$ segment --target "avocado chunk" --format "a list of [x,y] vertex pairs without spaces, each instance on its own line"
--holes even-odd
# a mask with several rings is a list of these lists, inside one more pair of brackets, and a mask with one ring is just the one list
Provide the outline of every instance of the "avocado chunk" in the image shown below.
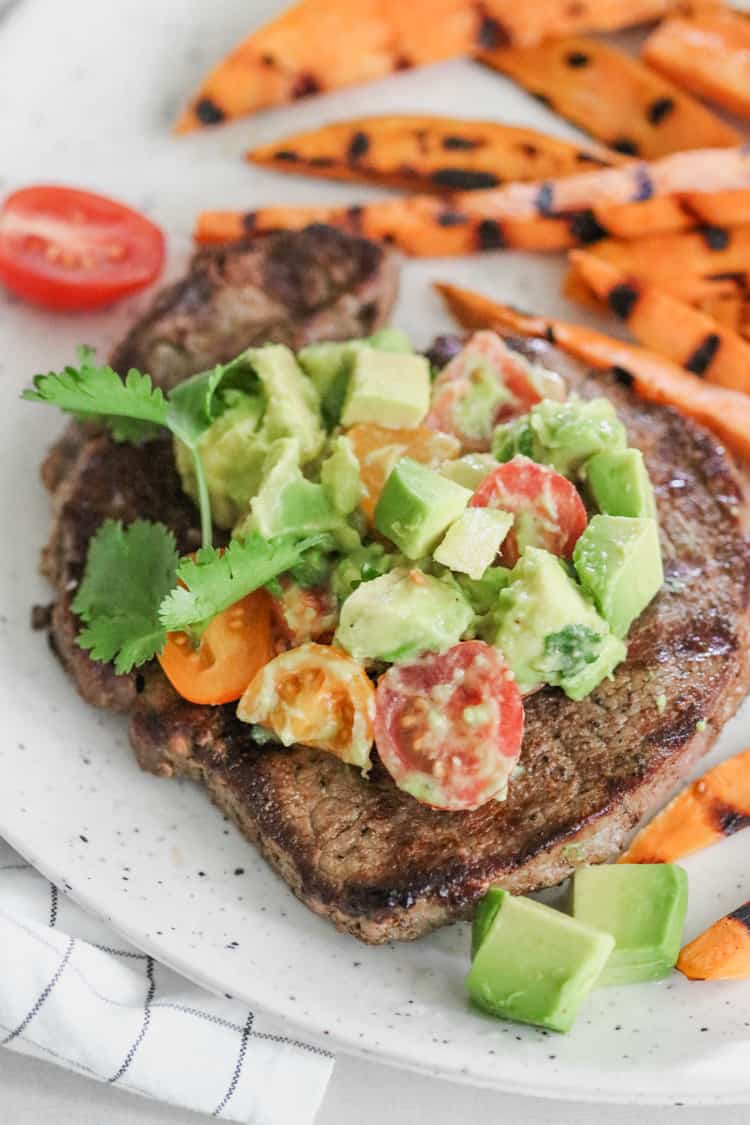
[[652,484],[641,451],[633,448],[623,450],[602,452],[595,455],[585,462],[584,473],[590,493],[600,512],[608,515],[635,518],[657,518],[657,513]]
[[279,438],[294,437],[299,445],[301,465],[317,457],[326,438],[321,419],[319,397],[316,389],[300,368],[291,350],[283,345],[268,344],[262,347],[249,349],[243,354],[257,375],[266,394],[266,409],[262,429],[264,438],[269,444]]
[[477,909],[472,935],[473,959],[466,985],[472,1000],[481,1008],[495,1016],[563,1032],[570,1030],[586,997],[596,983],[615,945],[614,938],[609,934],[527,898],[516,897],[499,888],[491,888]]
[[323,486],[304,477],[299,466],[299,446],[296,438],[282,438],[273,443],[265,463],[262,483],[250,506],[252,514],[235,529],[235,536],[241,538],[252,530],[256,530],[267,539],[286,534],[304,535],[318,531],[334,531],[344,524],[343,516],[336,510]]
[[456,582],[469,601],[476,615],[481,617],[493,610],[497,605],[499,592],[507,586],[510,578],[511,570],[501,566],[490,566],[483,574],[480,579],[472,579],[460,573],[455,576]]
[[331,441],[331,452],[321,465],[320,480],[328,498],[336,511],[345,516],[353,512],[360,502],[364,492],[360,476],[359,464],[348,438],[340,434]]
[[418,569],[395,568],[388,573],[358,586],[342,605],[335,642],[357,659],[393,662],[407,660],[423,651],[441,651],[455,644],[468,627],[473,617],[471,607],[455,584],[427,575]]
[[[199,438],[198,447],[210,497],[213,521],[220,527],[230,529],[247,510],[249,498],[257,492],[262,476],[264,462],[269,448],[268,442],[258,432],[266,404],[260,395],[238,394],[235,402],[210,425]],[[182,442],[174,441],[175,461],[184,491],[198,503],[198,492],[193,455]]]
[[615,946],[599,980],[599,985],[622,985],[661,979],[671,972],[679,955],[688,899],[688,884],[686,872],[675,864],[621,864],[579,868],[573,879],[573,916],[580,921],[611,934],[615,940]]
[[398,329],[380,329],[370,337],[342,342],[328,342],[312,344],[302,348],[297,357],[299,364],[312,381],[319,395],[324,416],[330,427],[338,423],[348,384],[353,360],[358,349],[368,347],[383,351],[411,354],[413,350],[408,337]]
[[470,453],[452,461],[448,461],[440,467],[440,474],[470,490],[475,491],[488,474],[497,468],[498,461],[490,454],[476,453]]
[[466,574],[477,581],[494,561],[505,537],[513,524],[514,518],[512,514],[498,509],[484,508],[466,508],[451,525],[433,554],[436,561],[452,570]]
[[430,373],[428,361],[424,356],[380,351],[367,347],[356,350],[341,416],[342,425],[348,427],[358,423],[373,423],[389,428],[413,428],[419,425],[427,413],[430,399]]
[[576,544],[573,557],[575,567],[581,582],[616,636],[624,637],[634,619],[638,617],[659,591],[663,582],[663,571],[657,524],[655,520],[595,515]]
[[518,454],[525,455],[538,462],[550,465],[563,476],[574,477],[585,461],[595,454],[605,450],[621,450],[627,446],[626,429],[617,417],[614,406],[608,399],[598,398],[586,401],[572,398],[564,402],[545,400],[535,405],[528,414],[496,428],[493,440],[492,452],[499,461],[508,461]]
[[355,548],[341,557],[334,567],[331,576],[331,591],[339,602],[343,602],[360,585],[364,582],[370,581],[387,573],[403,560],[402,556],[387,553],[380,543],[370,543]]
[[439,473],[405,456],[399,460],[389,474],[374,511],[374,527],[388,538],[410,559],[422,558],[432,551],[451,524],[466,507],[472,495],[470,491],[444,477]]
[[529,546],[512,571],[508,585],[499,592],[497,606],[488,627],[486,640],[501,648],[522,692],[546,684],[560,686],[571,699],[582,699],[625,658],[626,648],[622,641],[611,635],[609,627],[579,585],[572,579],[559,558],[542,549]]

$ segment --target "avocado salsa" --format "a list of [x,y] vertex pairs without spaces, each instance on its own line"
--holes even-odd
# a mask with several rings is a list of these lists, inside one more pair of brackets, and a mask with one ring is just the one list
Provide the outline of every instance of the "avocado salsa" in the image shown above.
[[[120,672],[155,656],[178,693],[195,703],[233,703],[258,740],[315,746],[368,773],[374,748],[398,787],[432,807],[460,812],[506,796],[523,747],[523,695],[549,685],[580,701],[626,657],[628,629],[662,586],[662,567],[653,491],[640,451],[628,447],[626,431],[609,400],[570,397],[560,376],[528,361],[492,332],[477,332],[437,375],[401,332],[384,330],[367,339],[309,345],[296,354],[280,344],[250,349],[230,363],[182,384],[166,398],[138,371],[123,380],[84,354],[80,368],[38,378],[29,396],[108,423],[118,440],[149,440],[163,426],[171,432],[181,485],[200,507],[205,545],[194,558],[179,560],[170,530],[141,520],[127,529],[110,522],[94,537],[75,607],[84,625],[78,642],[96,659],[114,660]],[[224,550],[210,543],[211,524],[230,536]]]

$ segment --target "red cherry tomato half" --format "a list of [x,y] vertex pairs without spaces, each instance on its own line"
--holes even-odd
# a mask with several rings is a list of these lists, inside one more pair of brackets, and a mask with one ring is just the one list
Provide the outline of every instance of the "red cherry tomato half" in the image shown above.
[[[424,423],[427,427],[457,436],[465,451],[485,451],[489,449],[495,424],[525,413],[544,397],[565,399],[565,384],[559,375],[532,364],[518,352],[510,348],[500,336],[490,331],[479,331],[470,338],[464,347],[439,374],[433,386],[431,411]],[[491,408],[493,397],[497,400]]]
[[381,760],[399,788],[432,807],[453,811],[476,809],[494,797],[502,795],[521,751],[524,715],[520,692],[500,652],[481,641],[460,642],[442,654],[427,653],[414,661],[392,666],[379,680],[376,693],[375,741]]
[[12,291],[27,301],[50,309],[71,311],[93,309],[110,303],[149,284],[161,272],[164,256],[164,238],[159,228],[134,210],[100,195],[60,186],[37,186],[19,190],[7,198],[0,212],[0,280]]
[[541,465],[523,456],[516,456],[510,461],[502,464],[481,482],[470,503],[469,507],[487,507],[505,510],[515,515],[514,524],[501,546],[500,561],[503,565],[512,567],[517,562],[523,548],[530,545],[540,547],[565,558],[570,558],[575,544],[587,526],[587,512],[578,492],[573,484],[548,466]]

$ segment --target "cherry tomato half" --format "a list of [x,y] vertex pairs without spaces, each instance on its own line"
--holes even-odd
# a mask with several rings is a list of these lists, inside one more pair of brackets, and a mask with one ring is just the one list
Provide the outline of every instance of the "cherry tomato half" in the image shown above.
[[285,747],[296,743],[330,752],[344,761],[366,770],[370,765],[370,752],[374,737],[375,692],[372,684],[360,664],[343,651],[331,646],[310,642],[279,655],[258,672],[241,699],[237,713],[242,721],[261,724],[274,731]]
[[492,471],[479,486],[470,502],[470,507],[490,507],[508,511],[515,516],[514,524],[503,542],[500,553],[500,563],[511,567],[517,562],[523,548],[530,545],[540,547],[566,558],[570,558],[575,544],[587,526],[587,512],[578,492],[572,483],[552,469],[519,455]]
[[202,704],[223,704],[240,698],[254,676],[274,655],[271,634],[271,598],[264,590],[252,593],[214,618],[206,628],[196,649],[192,646],[187,635],[181,632],[168,634],[167,644],[158,658],[163,671],[177,692],[190,702]]
[[500,652],[481,641],[460,642],[442,654],[428,653],[409,663],[394,665],[379,680],[376,695],[375,739],[381,760],[399,788],[432,807],[454,811],[474,809],[503,793],[521,750],[524,714],[519,689]]
[[289,578],[283,576],[280,580],[281,594],[273,599],[272,612],[277,635],[281,643],[278,647],[296,647],[310,641],[330,640],[338,624],[339,614],[338,602],[331,592],[325,588],[303,588]]
[[512,349],[495,332],[479,331],[472,336],[464,347],[439,374],[433,387],[431,410],[425,422],[426,426],[456,436],[465,451],[489,451],[495,426],[500,422],[525,413],[544,397],[560,399],[565,397],[565,385],[559,375],[531,364],[524,356]]
[[12,291],[29,302],[51,309],[72,311],[96,308],[110,303],[149,284],[161,272],[164,256],[164,238],[158,227],[134,210],[100,195],[60,186],[36,186],[19,190],[7,198],[0,212],[0,280]]

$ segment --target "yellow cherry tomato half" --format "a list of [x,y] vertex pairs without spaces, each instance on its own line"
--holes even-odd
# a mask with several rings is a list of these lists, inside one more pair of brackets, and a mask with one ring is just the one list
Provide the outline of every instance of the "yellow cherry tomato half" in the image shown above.
[[285,746],[297,743],[330,752],[344,761],[366,770],[370,765],[370,752],[374,739],[375,689],[360,664],[342,651],[332,646],[310,642],[278,655],[261,669],[247,688],[239,704],[237,714],[242,721],[270,728]]
[[163,671],[176,691],[192,703],[218,705],[239,699],[255,675],[274,655],[271,634],[271,597],[264,591],[258,589],[214,618],[206,628],[197,647],[193,646],[188,636],[181,632],[169,633],[165,648],[158,658]]
[[378,500],[386,480],[396,462],[403,457],[408,457],[430,467],[436,467],[444,461],[455,459],[460,451],[459,441],[449,433],[441,433],[424,426],[411,429],[391,429],[370,423],[362,423],[351,428],[347,434],[359,464],[364,493],[360,506],[371,521]]

